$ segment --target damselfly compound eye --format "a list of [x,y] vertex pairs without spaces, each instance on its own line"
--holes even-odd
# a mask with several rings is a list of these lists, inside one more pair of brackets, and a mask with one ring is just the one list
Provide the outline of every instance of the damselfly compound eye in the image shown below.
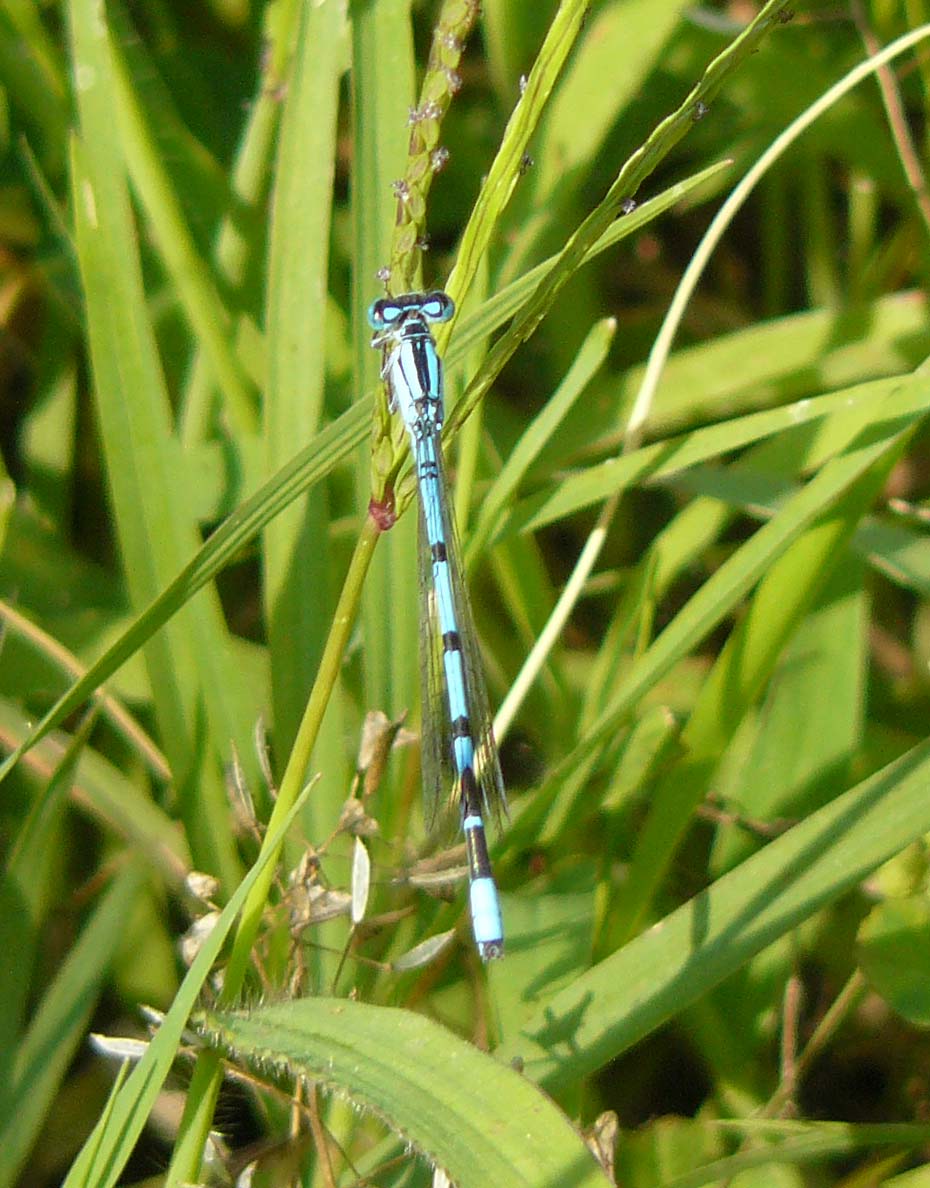
[[426,295],[421,306],[421,311],[428,320],[435,322],[448,322],[454,314],[454,304],[447,294],[439,290]]

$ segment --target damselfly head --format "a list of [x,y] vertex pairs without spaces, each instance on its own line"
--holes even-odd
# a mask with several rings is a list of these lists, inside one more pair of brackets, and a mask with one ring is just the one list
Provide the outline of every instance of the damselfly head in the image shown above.
[[429,322],[443,323],[451,319],[454,312],[454,304],[451,298],[442,291],[437,290],[427,293],[412,293],[394,297],[379,298],[372,302],[368,311],[368,319],[370,327],[377,332],[388,331],[401,325],[407,318],[418,317]]

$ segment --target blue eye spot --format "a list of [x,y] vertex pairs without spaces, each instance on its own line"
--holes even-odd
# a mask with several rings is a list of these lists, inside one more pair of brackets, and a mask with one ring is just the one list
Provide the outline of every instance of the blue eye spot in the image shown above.
[[402,309],[393,299],[375,299],[369,307],[367,316],[370,327],[375,330],[382,330],[396,322],[402,315]]
[[421,304],[421,313],[429,320],[435,322],[448,322],[454,314],[454,303],[448,295],[441,291],[435,291],[426,295]]

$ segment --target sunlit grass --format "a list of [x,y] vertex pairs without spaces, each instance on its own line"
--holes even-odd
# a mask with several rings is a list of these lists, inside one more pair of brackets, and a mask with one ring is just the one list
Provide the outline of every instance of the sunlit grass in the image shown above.
[[[910,38],[854,71],[876,47],[909,33],[884,12],[856,8],[848,22],[773,0],[748,22],[663,1],[62,8],[63,30],[28,2],[0,13],[9,137],[0,207],[7,364],[3,374],[2,584],[5,875],[0,928],[0,1183],[220,1182],[199,1168],[231,1063],[263,1137],[252,1153],[271,1183],[428,1183],[431,1158],[459,1183],[607,1183],[570,1125],[616,1110],[618,1179],[625,1184],[852,1182],[850,1173],[906,1183],[928,1139],[920,1028],[929,1016],[923,837],[929,831],[925,415],[930,403],[919,129],[927,102],[912,4]],[[419,811],[414,499],[403,429],[392,423],[364,310],[385,287],[447,286],[459,310],[437,337],[447,368],[451,468],[489,687],[496,703],[511,819],[494,841],[508,955],[486,972],[472,951],[458,854]],[[141,1003],[170,1013],[137,1068],[108,1103],[111,1068],[87,1046],[89,1031],[142,1034]],[[187,1109],[168,1129],[144,1128],[174,1064],[188,1085]],[[178,941],[197,917],[222,921],[185,976]],[[395,507],[388,533],[367,506]]]

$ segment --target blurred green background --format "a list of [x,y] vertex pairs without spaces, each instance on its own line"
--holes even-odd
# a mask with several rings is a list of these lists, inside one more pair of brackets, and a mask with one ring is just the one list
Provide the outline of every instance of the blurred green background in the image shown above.
[[[144,1035],[138,1005],[170,1006],[184,971],[178,940],[207,908],[184,884],[191,869],[218,879],[206,899],[224,904],[257,854],[275,792],[319,775],[281,857],[257,940],[245,1001],[336,995],[418,1012],[522,1067],[580,1128],[617,1113],[617,1180],[625,1185],[930,1185],[927,860],[930,655],[927,429],[928,87],[925,0],[782,4],[601,0],[591,5],[485,0],[477,17],[468,3],[123,2],[0,0],[0,439],[2,446],[0,729],[8,764],[0,791],[0,1184],[59,1184],[104,1109],[115,1067],[87,1045],[88,1032]],[[459,527],[512,810],[493,852],[507,920],[508,956],[485,974],[472,949],[460,881],[434,879],[448,836],[431,837],[419,803],[416,513],[405,514],[361,563],[371,491],[412,502],[402,433],[387,422],[364,310],[388,286],[448,286],[460,309],[444,350]],[[217,1126],[268,1183],[429,1183],[428,1165],[343,1105],[304,1106],[350,1155],[328,1165],[311,1122],[288,1144],[288,1109],[262,1084],[221,1097]],[[178,1151],[200,1131],[178,1112],[180,1070],[118,1182],[181,1178]],[[392,182],[415,174],[408,148],[426,94],[441,97],[423,204],[399,202]],[[701,241],[727,197],[779,135],[804,112],[817,118],[764,168],[708,256]],[[869,54],[912,31],[913,43],[842,96],[827,92]],[[505,1106],[464,1077],[457,1108],[487,1134]],[[389,758],[358,760],[364,721],[379,710],[399,733]],[[370,899],[357,927],[344,914],[359,877],[357,836],[372,859]],[[689,301],[667,321],[686,268],[701,264]],[[389,1102],[340,1093],[400,1127]],[[429,63],[437,21],[455,66]],[[237,1174],[233,1157],[198,1174],[217,1184]],[[411,219],[424,251],[398,245]],[[580,242],[600,244],[583,266],[572,250]],[[309,1055],[284,1064],[314,1080]],[[435,1156],[427,1125],[412,1147]]]

